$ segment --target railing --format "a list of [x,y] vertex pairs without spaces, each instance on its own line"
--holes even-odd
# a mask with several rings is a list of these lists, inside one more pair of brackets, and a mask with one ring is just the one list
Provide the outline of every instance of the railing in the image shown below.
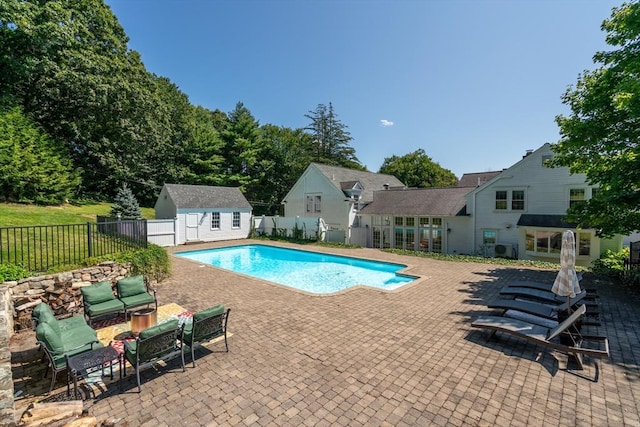
[[76,264],[88,258],[112,254],[147,247],[147,231],[146,220],[122,220],[96,223],[36,226],[6,227],[0,227],[0,263],[9,263],[22,265],[26,269],[32,272],[44,272],[57,265]]

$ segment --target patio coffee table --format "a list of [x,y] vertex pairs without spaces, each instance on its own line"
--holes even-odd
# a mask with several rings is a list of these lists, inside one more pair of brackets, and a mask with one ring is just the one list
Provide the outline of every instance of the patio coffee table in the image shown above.
[[82,376],[82,372],[88,369],[100,366],[103,372],[106,364],[109,364],[111,380],[113,378],[113,362],[117,359],[119,364],[120,378],[122,377],[121,355],[110,345],[96,349],[67,358],[67,395],[70,394],[70,380],[69,376],[73,377],[74,389],[74,397],[77,399],[78,394],[77,389],[77,382],[78,376]]

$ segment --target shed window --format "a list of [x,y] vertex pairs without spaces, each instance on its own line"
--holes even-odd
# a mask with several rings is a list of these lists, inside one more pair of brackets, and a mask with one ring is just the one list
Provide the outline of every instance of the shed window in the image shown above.
[[233,212],[233,218],[232,227],[235,228],[240,228],[240,224],[241,224],[240,220],[241,216],[240,217],[240,212]]
[[219,230],[220,228],[220,212],[212,212],[211,228],[215,230]]

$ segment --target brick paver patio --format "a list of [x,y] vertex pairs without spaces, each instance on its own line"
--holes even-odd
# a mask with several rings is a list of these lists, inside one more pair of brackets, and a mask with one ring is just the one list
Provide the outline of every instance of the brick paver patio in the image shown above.
[[[599,290],[603,324],[598,331],[610,337],[611,359],[597,361],[598,370],[590,358],[582,377],[565,371],[566,357],[517,339],[498,334],[487,342],[487,333],[470,327],[471,319],[488,311],[483,303],[496,297],[503,283],[510,280],[554,280],[555,272],[484,264],[448,262],[394,255],[371,249],[309,249],[407,264],[411,273],[424,276],[424,280],[391,293],[361,288],[330,296],[314,296],[174,257],[172,277],[158,286],[160,304],[174,302],[190,310],[199,310],[218,303],[231,307],[229,353],[222,352],[224,345],[211,345],[196,351],[196,369],[189,364],[184,374],[176,363],[143,372],[140,395],[132,376],[112,384],[85,403],[89,413],[100,419],[117,416],[132,425],[155,426],[197,425],[388,426],[460,426],[591,425],[640,426],[640,379],[639,300],[636,295],[586,274],[582,285]],[[26,397],[33,397],[39,388],[14,373],[14,381],[20,382]],[[174,248],[180,250],[230,245],[230,242]]]

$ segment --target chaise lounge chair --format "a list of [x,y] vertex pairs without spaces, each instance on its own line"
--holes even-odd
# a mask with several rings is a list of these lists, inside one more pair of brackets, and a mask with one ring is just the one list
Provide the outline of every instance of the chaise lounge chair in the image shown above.
[[[581,335],[575,327],[575,323],[586,313],[586,307],[582,305],[556,327],[552,329],[516,319],[496,316],[483,316],[475,320],[470,326],[491,331],[488,340],[497,332],[501,332],[515,336],[552,349],[567,353],[576,359],[579,369],[584,369],[582,357],[586,355],[600,358],[609,357],[609,349],[607,337]],[[562,334],[570,339],[571,344],[563,344],[555,340]],[[588,343],[598,343],[598,348],[582,346]]]
[[[542,282],[534,281],[510,281],[505,284],[505,287],[515,287],[537,289],[543,291],[552,291],[553,283]],[[598,294],[597,289],[584,289],[589,297],[597,297]]]
[[[566,297],[563,297],[556,294],[554,292],[522,287],[505,286],[500,291],[500,296],[505,297],[520,298],[558,305],[566,302]],[[572,306],[585,299],[593,300],[595,298],[588,296],[586,291],[582,291],[570,300]],[[587,304],[593,306],[598,306],[593,302]]]
[[[505,312],[512,310],[536,316],[543,318],[558,321],[558,311],[566,311],[569,306],[566,301],[562,304],[554,305],[533,301],[529,301],[517,299],[497,299],[487,304],[487,308],[503,310]],[[583,322],[583,324],[589,324],[595,326],[599,326],[598,318],[600,314],[595,310],[588,310],[585,316],[591,318],[587,323]],[[571,300],[571,307],[575,306],[577,301]]]

